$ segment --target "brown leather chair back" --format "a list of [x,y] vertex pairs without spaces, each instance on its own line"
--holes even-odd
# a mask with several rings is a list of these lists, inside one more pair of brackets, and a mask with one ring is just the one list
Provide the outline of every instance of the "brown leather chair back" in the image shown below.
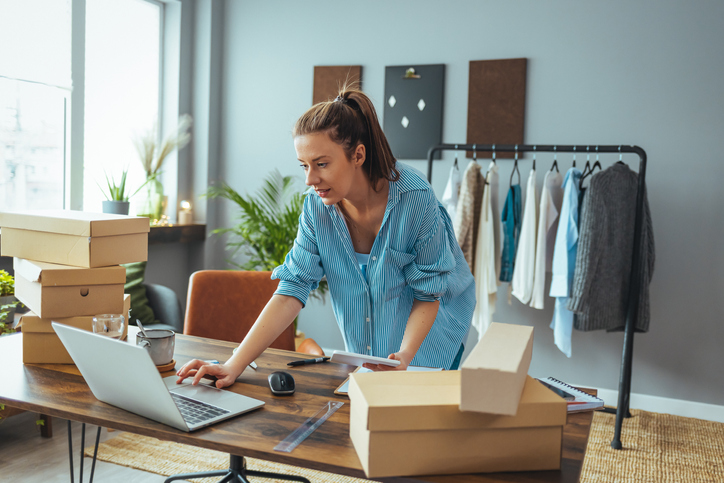
[[[201,270],[190,275],[184,329],[184,334],[239,343],[246,335],[278,286],[278,280],[271,280],[271,272],[216,270]],[[289,326],[269,347],[295,351],[293,324]]]

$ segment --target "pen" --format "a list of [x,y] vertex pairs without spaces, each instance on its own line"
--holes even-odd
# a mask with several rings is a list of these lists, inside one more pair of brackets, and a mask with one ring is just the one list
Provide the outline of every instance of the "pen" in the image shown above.
[[318,358],[301,360],[293,361],[286,364],[289,366],[297,366],[311,364],[327,362],[330,358],[331,357],[322,357]]

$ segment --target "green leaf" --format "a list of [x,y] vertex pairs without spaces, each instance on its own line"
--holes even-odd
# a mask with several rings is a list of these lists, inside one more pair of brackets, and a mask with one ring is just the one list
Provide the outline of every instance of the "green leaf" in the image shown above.
[[[236,225],[215,229],[212,233],[216,235],[228,235],[226,247],[231,256],[243,255],[247,259],[241,263],[228,259],[230,266],[243,270],[261,270],[270,271],[283,264],[286,256],[293,245],[295,240],[306,194],[298,190],[294,176],[284,176],[275,169],[263,181],[256,196],[243,196],[226,183],[210,186],[202,197],[210,199],[221,198],[234,203],[238,211],[235,215]],[[326,293],[326,283],[320,283],[319,289],[311,294],[320,296]]]

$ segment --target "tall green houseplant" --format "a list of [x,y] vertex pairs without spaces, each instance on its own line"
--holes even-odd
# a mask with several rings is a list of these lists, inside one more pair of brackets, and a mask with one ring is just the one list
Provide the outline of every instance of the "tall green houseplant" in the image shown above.
[[[271,271],[283,264],[286,255],[292,247],[296,237],[299,220],[306,194],[300,192],[294,187],[295,179],[291,176],[283,176],[275,169],[263,182],[256,196],[243,196],[225,183],[210,187],[204,196],[208,198],[222,198],[234,202],[239,209],[238,216],[238,223],[232,227],[216,229],[213,233],[218,234],[228,233],[227,249],[236,254],[240,251],[249,258],[245,263],[239,264],[232,260],[227,260],[231,265],[242,270],[252,270]],[[326,281],[322,281],[318,289],[309,294],[313,297],[322,299],[327,290]]]

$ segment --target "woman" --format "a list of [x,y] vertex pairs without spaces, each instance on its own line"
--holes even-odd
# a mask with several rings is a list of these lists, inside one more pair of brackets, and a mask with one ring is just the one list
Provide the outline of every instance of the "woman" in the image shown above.
[[296,240],[283,265],[274,270],[272,277],[280,279],[278,288],[233,356],[224,364],[212,365],[196,360],[187,363],[176,373],[182,378],[195,375],[194,384],[206,373],[217,377],[217,387],[229,386],[254,359],[260,355],[294,319],[306,303],[309,294],[326,274],[334,312],[348,351],[400,360],[400,366],[364,365],[372,370],[404,370],[410,365],[450,368],[458,367],[475,305],[474,280],[456,241],[449,217],[423,176],[418,172],[395,161],[369,98],[359,90],[344,89],[335,100],[316,104],[298,120],[293,131],[295,150],[306,177],[306,184],[314,189],[305,199]]

